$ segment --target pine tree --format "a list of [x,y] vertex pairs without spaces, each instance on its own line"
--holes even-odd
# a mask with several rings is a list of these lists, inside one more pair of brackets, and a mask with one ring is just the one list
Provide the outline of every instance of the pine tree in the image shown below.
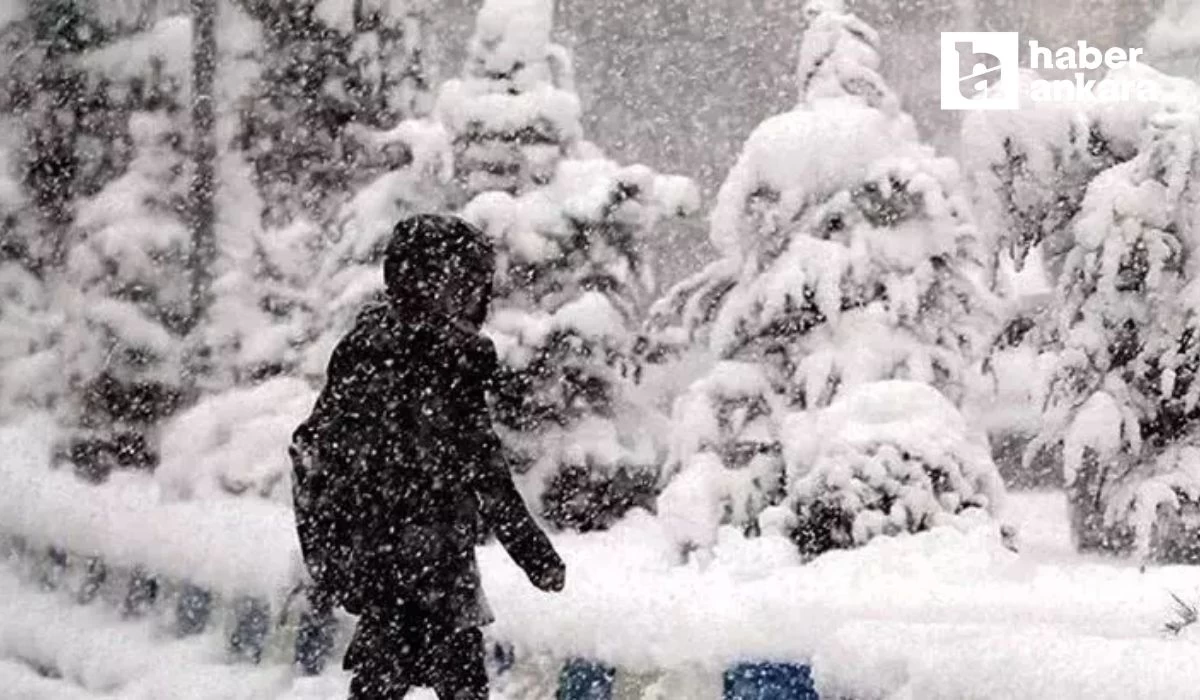
[[187,271],[187,252],[190,242],[184,214],[186,180],[180,130],[167,111],[134,113],[129,122],[135,153],[126,173],[83,202],[73,228],[72,242],[64,273],[64,296],[68,313],[67,328],[61,349],[70,402],[68,421],[79,428],[70,446],[70,458],[78,470],[90,478],[103,479],[112,468],[152,468],[155,462],[154,426],[177,408],[182,399],[183,335],[191,309]]
[[[12,145],[3,142],[0,146],[0,420],[11,419],[35,410],[48,408],[61,388],[55,380],[58,374],[53,346],[61,321],[53,306],[49,287],[43,273],[29,256],[29,243],[36,229],[32,209],[19,180]],[[17,134],[16,128],[5,133]]]
[[[333,3],[305,0],[244,0],[234,33],[261,34],[261,44],[237,49],[221,45],[224,79],[217,85],[236,122],[217,130],[234,136],[221,146],[217,261],[212,306],[204,331],[209,354],[205,382],[212,390],[283,375],[320,376],[337,335],[345,331],[361,300],[378,290],[378,258],[394,223],[408,213],[439,208],[437,176],[426,167],[427,145],[414,135],[426,122],[411,119],[430,109],[425,67],[422,4],[376,1]],[[227,67],[239,61],[245,68]]]
[[[886,379],[908,379],[932,385],[956,402],[962,399],[964,381],[990,330],[990,299],[982,284],[982,253],[956,166],[919,142],[912,123],[878,73],[878,36],[858,19],[824,3],[813,8],[800,59],[801,100],[796,110],[768,119],[755,130],[719,192],[709,237],[725,259],[681,286],[661,306],[677,336],[704,337],[721,373],[733,362],[758,366],[775,398],[768,401],[761,391],[724,391],[714,396],[703,379],[675,404],[676,434],[709,430],[705,439],[690,438],[677,444],[668,463],[668,476],[715,457],[728,473],[716,480],[727,521],[751,533],[759,530],[758,512],[789,494],[797,513],[803,516],[805,493],[796,490],[800,478],[822,462],[784,460],[784,415],[762,415],[772,404],[803,413],[821,409],[855,386]],[[742,436],[751,416],[755,425],[751,441]],[[709,405],[699,421],[691,406]],[[671,309],[689,314],[670,320]],[[800,521],[795,533],[815,525]],[[684,301],[683,289],[695,291]]]
[[552,3],[547,0],[487,0],[478,13],[461,78],[447,82],[440,88],[434,114],[452,136],[457,182],[463,191],[462,202],[485,191],[502,191],[514,195],[550,181],[559,159],[583,153],[580,101],[574,92],[572,59],[566,49],[551,41]]
[[528,494],[553,524],[584,530],[606,527],[632,506],[649,505],[655,489],[660,448],[653,434],[662,420],[636,386],[640,370],[632,354],[636,324],[655,283],[641,244],[664,220],[696,211],[699,193],[688,179],[659,174],[644,166],[619,167],[582,139],[578,99],[571,89],[569,53],[550,42],[551,10],[548,2],[490,0],[480,12],[463,77],[442,87],[435,112],[451,137],[457,182],[467,194],[479,193],[462,210],[463,216],[481,226],[498,244],[498,269],[489,332],[496,340],[506,372],[497,411],[500,430]]
[[649,398],[638,389],[640,369],[633,352],[638,318],[653,281],[640,254],[641,242],[662,219],[694,212],[698,197],[690,181],[659,175],[641,165],[622,168],[607,160],[562,160],[551,183],[514,198],[503,192],[481,194],[464,211],[464,217],[480,224],[499,244],[499,271],[489,327],[508,372],[497,415],[518,472],[522,472],[530,496],[542,504],[543,515],[556,525],[586,530],[608,525],[633,505],[648,505],[656,488],[660,447],[655,437],[661,421]]
[[[1189,265],[1195,247],[1198,126],[1194,115],[1167,110],[1148,124],[1137,156],[1102,173],[1090,185],[1073,230],[1073,240],[1055,296],[1062,345],[1054,371],[1041,434],[1026,453],[1030,457],[1046,447],[1061,444],[1077,544],[1083,549],[1121,550],[1135,542],[1143,556],[1155,555],[1196,559],[1197,551],[1178,547],[1196,536],[1177,529],[1174,539],[1166,534],[1181,526],[1177,515],[1196,506],[1200,483],[1188,458],[1193,447],[1200,385],[1193,380],[1200,358]],[[1175,516],[1158,521],[1162,512]]]
[[320,3],[313,0],[244,0],[250,16],[262,23],[262,72],[255,92],[243,105],[240,144],[253,168],[263,204],[264,228],[284,227],[302,216],[323,227],[330,224],[351,190],[371,176],[359,131],[389,129],[425,108],[426,80],[423,73],[422,21],[417,4],[406,10],[396,3],[372,1],[353,3]]
[[5,211],[5,251],[22,269],[7,266],[4,285],[18,337],[14,346],[25,346],[29,357],[7,367],[26,371],[22,381],[7,382],[6,399],[41,408],[54,408],[67,429],[65,457],[90,478],[103,478],[112,467],[153,467],[155,425],[180,402],[180,341],[188,296],[177,284],[186,278],[187,236],[178,234],[184,210],[179,188],[188,160],[181,101],[184,83],[173,62],[181,27],[186,37],[187,19],[169,16],[181,7],[167,0],[117,4],[46,0],[32,0],[23,19],[5,29],[5,41],[20,47],[17,60],[5,66],[0,113],[15,137],[10,162],[20,165],[18,208]]
[[95,102],[99,95],[77,60],[81,54],[107,40],[106,29],[93,14],[89,3],[72,0],[29,0],[21,20],[2,28],[5,54],[14,58],[3,67],[3,89],[0,93],[0,111],[9,116],[9,125],[19,130],[21,180],[29,209],[36,216],[20,244],[30,269],[60,264],[65,254],[63,235],[71,220],[73,203],[85,188],[80,181],[94,178],[99,161],[89,153],[89,140],[102,125],[104,110]]
[[[975,208],[988,246],[991,286],[1005,301],[1003,329],[986,357],[976,400],[983,412],[1000,462],[1010,483],[1032,486],[1058,485],[1061,472],[1056,454],[1043,451],[1033,463],[1023,463],[1021,454],[1037,433],[1055,352],[1061,344],[1053,293],[1074,243],[1074,225],[1079,217],[1088,187],[1112,166],[1129,161],[1140,152],[1140,132],[1158,108],[1154,101],[1077,103],[1035,102],[1029,98],[1033,80],[1043,77],[1032,71],[1023,71],[1018,85],[1022,108],[1015,111],[973,111],[964,121],[962,134],[964,162],[972,183]],[[1165,99],[1194,89],[1190,82],[1166,76],[1141,63],[1116,68],[1100,82],[1156,85]]]

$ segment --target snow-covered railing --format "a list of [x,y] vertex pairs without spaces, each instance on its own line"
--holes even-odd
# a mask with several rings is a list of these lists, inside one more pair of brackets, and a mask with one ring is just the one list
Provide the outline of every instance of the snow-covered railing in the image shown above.
[[49,469],[49,433],[34,423],[6,428],[0,438],[0,548],[25,577],[46,589],[61,591],[79,603],[104,600],[126,617],[159,616],[181,638],[221,627],[232,656],[257,662],[265,658],[294,662],[306,671],[320,671],[331,648],[334,623],[329,612],[314,612],[305,605],[301,563],[291,510],[279,504],[253,498],[192,501],[164,501],[154,481],[138,475],[118,475],[102,486],[86,484],[68,472]]
[[69,473],[45,469],[24,469],[13,460],[0,459],[0,532],[22,538],[31,546],[55,547],[78,556],[102,558],[107,565],[130,568],[140,567],[174,579],[186,580],[220,594],[279,597],[293,587],[298,578],[300,564],[291,511],[280,505],[256,499],[228,499],[199,501],[161,502],[153,482],[131,475],[102,486],[89,485]]

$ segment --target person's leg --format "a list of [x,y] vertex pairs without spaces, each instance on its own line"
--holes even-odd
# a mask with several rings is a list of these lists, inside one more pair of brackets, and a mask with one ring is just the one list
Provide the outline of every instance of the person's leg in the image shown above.
[[418,640],[414,639],[414,630],[402,609],[388,611],[374,610],[363,616],[346,655],[344,668],[353,672],[350,690],[350,700],[402,700],[414,684],[414,652],[417,648]]
[[403,700],[410,690],[410,686],[404,683],[395,672],[381,669],[372,665],[358,668],[351,679],[349,700]]
[[451,633],[445,641],[438,645],[433,672],[434,690],[440,700],[488,700],[488,681],[484,660],[485,653],[482,634],[478,628],[471,628],[459,632]]

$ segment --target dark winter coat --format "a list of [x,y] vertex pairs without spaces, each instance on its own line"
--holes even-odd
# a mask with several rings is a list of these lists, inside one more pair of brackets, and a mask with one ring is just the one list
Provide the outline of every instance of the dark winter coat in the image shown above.
[[319,587],[352,612],[415,604],[460,628],[489,622],[480,595],[474,548],[484,528],[491,530],[536,584],[553,575],[563,564],[528,512],[503,461],[499,442],[492,428],[484,394],[498,364],[491,342],[440,313],[421,307],[386,301],[366,309],[332,355],[324,388],[309,419],[295,433],[297,522],[306,561]]

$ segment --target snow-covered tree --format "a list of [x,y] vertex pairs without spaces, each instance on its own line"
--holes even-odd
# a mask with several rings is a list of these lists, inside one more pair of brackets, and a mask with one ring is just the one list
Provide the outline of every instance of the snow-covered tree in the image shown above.
[[478,13],[461,78],[444,83],[439,92],[434,114],[452,136],[456,166],[456,178],[463,191],[463,201],[485,191],[503,191],[514,195],[550,181],[562,157],[583,155],[589,146],[583,142],[580,101],[574,91],[572,61],[567,49],[551,41],[553,8],[551,0],[486,0]]
[[36,224],[36,217],[26,192],[19,179],[14,156],[17,129],[5,130],[8,138],[0,137],[0,421],[13,418],[31,410],[48,408],[63,388],[58,380],[57,359],[54,346],[61,321],[59,312],[53,308],[50,286],[41,265],[31,253],[39,230]]
[[1073,229],[1073,242],[1055,295],[1062,345],[1053,375],[1042,432],[1028,451],[1030,457],[1046,447],[1062,443],[1064,470],[1073,510],[1073,525],[1080,548],[1122,549],[1135,534],[1141,551],[1148,554],[1159,515],[1175,515],[1197,506],[1200,487],[1185,459],[1193,443],[1200,385],[1192,380],[1200,360],[1195,313],[1196,293],[1192,270],[1196,244],[1196,210],[1200,165],[1198,121],[1193,113],[1168,109],[1154,118],[1144,131],[1137,156],[1102,173],[1091,183]]
[[561,160],[552,182],[515,197],[505,192],[483,193],[462,212],[498,242],[496,293],[488,329],[495,339],[509,378],[503,383],[497,416],[518,471],[523,472],[528,494],[542,503],[543,514],[557,525],[585,529],[604,527],[632,505],[649,505],[655,488],[661,448],[654,436],[662,424],[650,400],[637,387],[639,369],[632,353],[638,318],[654,282],[641,252],[644,239],[662,220],[695,211],[698,198],[694,184],[682,178],[658,174],[643,166],[621,167],[605,159]]
[[758,515],[766,508],[783,500],[786,491],[777,419],[785,410],[783,400],[758,363],[722,360],[691,386],[676,402],[672,416],[670,443],[663,477],[670,480],[670,486],[658,499],[658,513],[686,549],[715,545],[718,526],[729,523],[739,524],[750,533],[758,532]]
[[135,153],[126,173],[83,203],[76,219],[61,289],[68,315],[61,348],[64,375],[71,397],[68,421],[79,429],[70,446],[70,457],[78,469],[97,479],[115,467],[152,467],[155,460],[153,426],[177,407],[183,392],[183,334],[191,306],[186,263],[189,240],[183,206],[186,189],[183,154],[179,150],[181,135],[166,111],[135,113],[130,121]]
[[996,275],[1003,275],[1005,266],[1020,272],[1035,254],[1034,264],[1045,264],[1045,275],[1053,282],[1062,263],[1062,256],[1069,243],[1069,227],[1080,206],[1085,188],[1093,176],[1116,162],[1107,138],[1076,103],[1032,102],[1028,95],[1032,82],[1043,77],[1029,69],[1020,73],[1021,110],[971,111],[964,120],[962,131],[964,167],[972,178],[980,224],[990,238],[996,260],[992,261]]
[[[911,121],[879,75],[878,36],[860,20],[821,3],[813,13],[801,53],[799,83],[805,91],[796,110],[770,118],[753,132],[719,192],[709,236],[725,259],[680,286],[696,297],[685,301],[677,289],[663,306],[689,314],[663,323],[677,336],[704,339],[714,359],[758,365],[781,408],[813,412],[854,386],[883,379],[907,379],[927,383],[959,402],[968,372],[989,339],[992,299],[983,286],[983,250],[957,166],[920,142]],[[778,412],[758,419],[754,441],[764,445],[755,451],[772,464],[745,471],[741,461],[721,462],[728,471],[720,496],[730,523],[751,532],[759,528],[758,511],[794,488],[802,470],[786,475],[780,447],[783,415]],[[697,397],[685,395],[676,402],[676,432],[708,430],[707,440],[690,439],[688,448],[673,455],[671,469],[687,472],[691,464],[740,453],[736,445],[723,444],[721,436],[738,436],[752,408],[741,403],[746,392],[722,392],[734,400],[712,411],[719,419],[692,424]],[[756,490],[755,509],[743,509],[744,493]],[[694,391],[708,393],[703,378]],[[750,400],[763,408],[773,402]]]
[[[1054,354],[1061,343],[1053,292],[1074,243],[1074,229],[1088,187],[1102,172],[1139,154],[1140,134],[1158,107],[1158,100],[1084,103],[1031,101],[1032,82],[1042,76],[1025,70],[1019,83],[1021,110],[972,112],[963,122],[963,161],[972,181],[975,209],[990,250],[991,285],[1005,300],[1003,330],[989,352],[974,400],[996,447],[996,457],[1012,482],[1026,484],[1056,483],[1060,472],[1056,455],[1043,452],[1034,463],[1022,466],[1021,453],[1038,430]],[[1132,64],[1113,70],[1100,83],[1156,86],[1163,101],[1187,97],[1194,88],[1189,81],[1167,77],[1146,65]]]
[[665,221],[697,210],[699,191],[689,179],[661,174],[641,165],[621,167],[582,139],[579,99],[573,92],[568,52],[550,41],[552,8],[545,0],[488,0],[479,13],[462,77],[442,87],[435,111],[452,144],[456,180],[465,196],[476,195],[462,210],[463,216],[486,231],[496,243],[498,260],[492,316],[487,329],[496,341],[505,370],[497,407],[499,426],[529,496],[541,504],[544,516],[559,526],[587,529],[605,527],[632,505],[649,505],[653,497],[661,449],[654,433],[662,421],[637,385],[639,370],[632,353],[636,328],[655,283],[651,263],[643,254],[644,239]]
[[251,16],[261,22],[263,41],[261,52],[262,69],[255,91],[243,102],[239,145],[252,165],[262,201],[264,225],[268,228],[284,227],[301,216],[323,226],[331,222],[350,191],[374,174],[358,134],[363,130],[386,130],[426,109],[421,5],[417,3],[335,0],[246,0],[243,4]]
[[448,159],[439,126],[413,117],[430,110],[425,64],[422,3],[288,0],[284,17],[278,2],[242,1],[245,14],[225,13],[218,77],[218,99],[233,117],[219,120],[220,148],[217,233],[219,253],[214,276],[213,300],[204,329],[208,353],[206,384],[214,389],[285,375],[321,376],[337,335],[346,330],[362,300],[382,287],[377,264],[395,221],[410,213],[441,209],[447,165],[431,165]]

